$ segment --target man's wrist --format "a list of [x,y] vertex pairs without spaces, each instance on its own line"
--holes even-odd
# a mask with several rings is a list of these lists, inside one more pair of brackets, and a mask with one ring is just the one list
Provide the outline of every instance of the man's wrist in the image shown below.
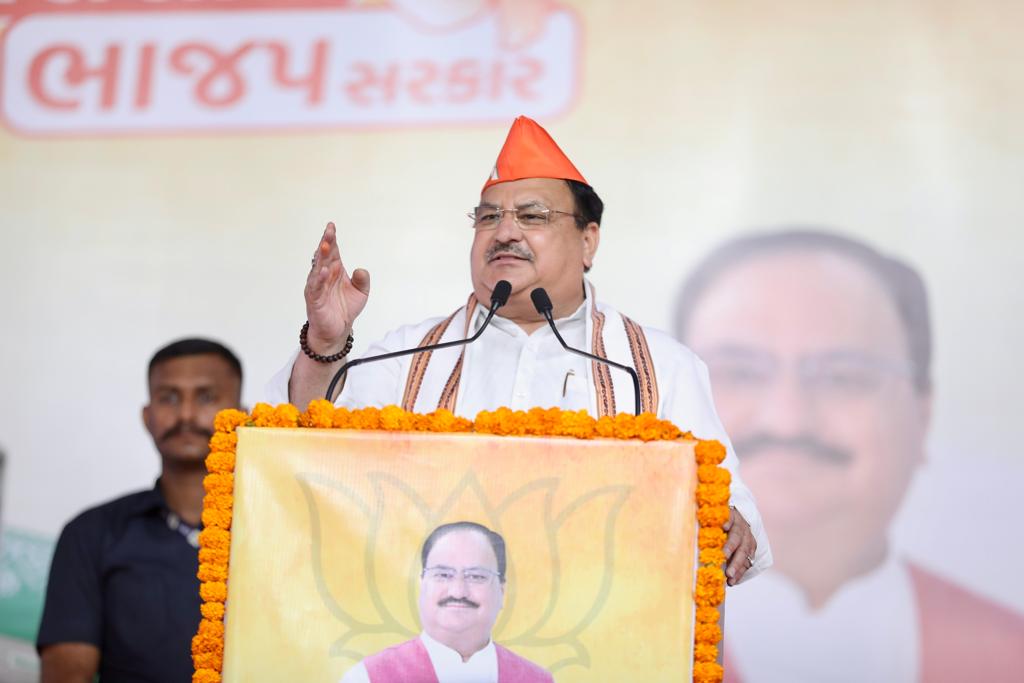
[[[303,325],[300,331],[299,339],[301,351],[309,358],[317,362],[327,364],[336,362],[346,357],[351,350],[355,339],[349,330],[343,346],[339,340],[332,343],[315,339],[311,341],[309,333],[309,324],[308,319]],[[321,353],[329,350],[340,346],[340,350],[330,353]]]

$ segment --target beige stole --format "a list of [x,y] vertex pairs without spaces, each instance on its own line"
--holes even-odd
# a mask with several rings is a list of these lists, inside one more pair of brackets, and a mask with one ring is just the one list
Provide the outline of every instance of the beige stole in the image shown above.
[[[648,344],[641,326],[625,316],[612,312],[610,317],[619,319],[621,326],[613,325],[606,326],[606,316],[599,309],[590,286],[592,336],[590,352],[602,358],[608,358],[607,347],[625,350],[627,345],[640,382],[641,411],[658,414],[659,396],[655,368]],[[596,395],[597,417],[617,415],[615,385],[619,384],[621,394],[628,385],[627,396],[632,397],[632,383],[628,379],[613,381],[612,368],[606,364],[591,360],[591,374]],[[433,351],[413,354],[403,396],[402,408],[413,412],[428,370],[444,372],[444,368],[430,368]],[[474,295],[470,295],[467,304],[430,329],[420,343],[420,347],[439,343],[446,335],[454,339],[456,330],[448,330],[462,313],[462,338],[467,337],[478,301]],[[455,412],[456,402],[465,356],[465,346],[463,346],[440,393],[436,407]],[[633,400],[623,400],[623,409],[633,410]],[[625,358],[613,357],[616,362],[625,363]],[[625,374],[615,369],[616,374]]]

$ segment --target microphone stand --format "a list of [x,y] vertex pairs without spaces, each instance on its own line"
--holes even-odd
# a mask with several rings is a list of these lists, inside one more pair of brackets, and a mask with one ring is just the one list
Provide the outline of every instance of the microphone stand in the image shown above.
[[399,357],[412,354],[448,348],[471,343],[480,337],[491,321],[497,310],[507,303],[511,290],[511,284],[502,279],[496,284],[492,293],[490,309],[483,323],[471,337],[437,344],[396,351],[369,357],[364,357],[347,362],[336,372],[328,386],[324,399],[332,402],[335,389],[350,368],[367,363]]
[[565,350],[598,362],[604,363],[628,373],[632,379],[634,392],[635,415],[639,416],[641,412],[641,401],[638,375],[633,368],[569,346],[561,336],[555,324],[552,313],[553,305],[544,288],[536,288],[531,293],[531,297],[536,309],[547,321],[558,341]]

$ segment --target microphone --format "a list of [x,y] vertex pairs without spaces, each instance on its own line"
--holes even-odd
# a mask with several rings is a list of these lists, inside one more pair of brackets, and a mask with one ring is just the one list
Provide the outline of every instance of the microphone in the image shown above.
[[511,284],[506,280],[501,280],[496,283],[492,292],[490,309],[482,325],[471,337],[452,341],[397,351],[353,360],[346,363],[336,372],[328,386],[325,396],[326,400],[333,401],[334,390],[350,368],[367,363],[384,360],[411,354],[430,351],[468,344],[478,339],[491,321],[497,310],[506,304],[511,294]]
[[641,414],[641,404],[639,380],[637,373],[633,368],[587,352],[568,346],[558,331],[552,315],[553,305],[547,292],[542,288],[537,288],[531,291],[531,299],[537,311],[546,319],[557,339],[565,350],[619,369],[629,373],[633,383],[636,416]]

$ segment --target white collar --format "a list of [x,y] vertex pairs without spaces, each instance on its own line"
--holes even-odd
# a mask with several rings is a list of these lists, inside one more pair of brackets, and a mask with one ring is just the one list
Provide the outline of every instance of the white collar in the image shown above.
[[878,566],[864,574],[850,579],[836,590],[820,608],[812,609],[798,585],[779,571],[770,570],[752,581],[730,590],[726,640],[731,642],[731,654],[742,678],[751,681],[799,680],[836,681],[889,680],[918,680],[919,642],[916,602],[910,577],[905,564],[890,551]]
[[464,661],[461,654],[455,650],[443,644],[429,636],[426,631],[422,631],[420,637],[437,672],[444,668],[449,668],[463,666],[474,666],[485,665],[491,661],[496,662],[497,656],[493,640],[488,640],[487,644]]
[[[578,323],[585,323],[588,318],[590,301],[589,282],[584,288],[585,295],[583,302],[570,316],[554,320],[561,330],[563,325],[574,325]],[[512,336],[528,336],[519,325],[497,313],[491,322],[491,326]],[[475,331],[479,329],[488,314],[489,309],[478,301],[474,313],[472,329]],[[546,330],[550,328],[545,326],[537,329]]]

